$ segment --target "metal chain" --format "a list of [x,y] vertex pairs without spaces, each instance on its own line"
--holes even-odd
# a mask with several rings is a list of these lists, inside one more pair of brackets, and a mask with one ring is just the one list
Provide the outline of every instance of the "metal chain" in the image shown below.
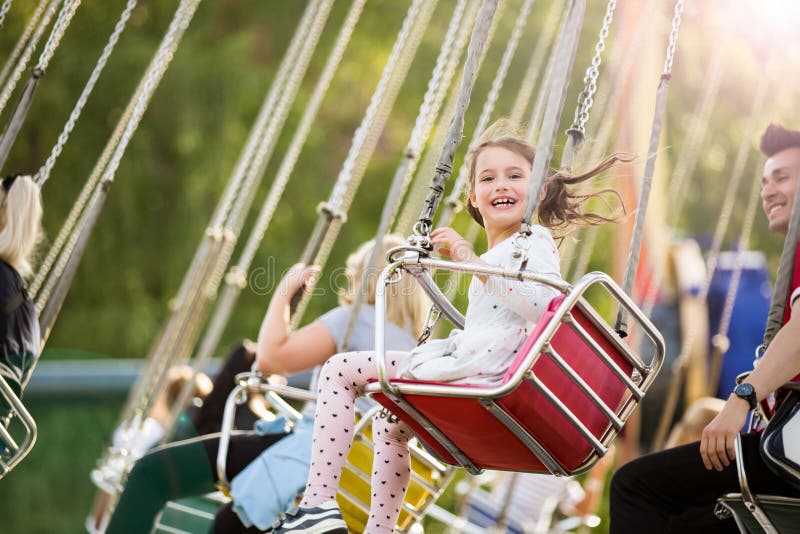
[[[487,127],[506,79],[509,69],[517,50],[519,41],[529,17],[534,0],[526,0],[516,18],[515,24],[492,82],[492,85],[483,106],[468,147],[476,144]],[[439,226],[450,226],[453,218],[461,207],[463,197],[468,186],[468,158],[464,158],[450,194],[446,200],[439,222]]]
[[63,148],[76,124],[89,97],[113,50],[133,11],[137,4],[137,0],[128,0],[127,4],[120,17],[104,49],[81,94],[45,164],[37,172],[34,179],[41,189],[49,177],[55,162],[62,152]]
[[663,75],[671,75],[676,48],[678,36],[684,4],[684,0],[677,0],[674,11],[669,39],[669,43],[667,48]]
[[[356,132],[347,157],[340,172],[328,203],[328,207],[334,214],[346,214],[348,211],[385,124],[420,43],[436,6],[437,1],[414,0],[408,11],[389,58],[360,125]],[[342,217],[335,217],[323,238],[314,262],[323,268],[328,258],[334,242],[344,221]],[[302,297],[292,317],[291,328],[297,328],[310,301],[310,292],[305,292]]]
[[[477,11],[473,10],[465,15],[466,0],[459,0],[452,16],[430,80],[412,132],[403,154],[403,159],[394,176],[383,206],[381,216],[373,241],[373,246],[368,259],[362,270],[361,279],[356,281],[361,289],[356,294],[350,306],[348,321],[338,348],[340,352],[349,350],[351,337],[355,328],[364,297],[369,294],[369,287],[375,272],[375,268],[383,254],[383,242],[396,215],[413,171],[411,167],[415,165],[419,157],[419,153],[430,132],[437,113],[455,70],[455,65],[460,57],[466,38],[455,47],[459,34],[467,34]],[[449,70],[449,75],[445,81],[445,70]],[[477,2],[471,4],[477,8]],[[465,21],[465,16],[471,19]]]
[[[35,277],[29,287],[29,292],[33,298],[37,296],[38,292],[67,240],[91,196],[118,142],[133,111],[135,102],[135,96],[129,103],[108,141],[78,197],[72,207],[68,216],[65,220],[44,261],[40,264]],[[141,79],[134,95],[138,94],[144,87],[144,79]]]
[[366,0],[354,0],[323,70],[308,101],[305,105],[303,115],[277,172],[275,179],[261,210],[247,243],[234,269],[248,270],[278,206],[281,196],[299,158],[300,153],[314,124],[317,114],[343,56],[362,11]]
[[[112,182],[116,171],[126,148],[156,88],[174,55],[175,50],[198,5],[201,0],[182,0],[166,34],[153,60],[149,66],[141,87],[142,91],[136,95],[136,101],[131,114],[109,161],[101,176],[100,182]],[[36,305],[37,311],[41,311],[60,275],[64,269],[77,241],[79,232],[74,232],[50,275],[48,280],[38,297]]]
[[[459,84],[451,84],[449,93],[435,128],[435,133],[425,156],[422,160],[413,185],[408,193],[401,212],[394,224],[394,231],[403,234],[407,233],[416,226],[418,216],[424,203],[430,184],[430,178],[435,172],[440,153],[444,144],[448,124],[455,111],[459,90]],[[485,58],[487,50],[493,39],[500,17],[494,17],[489,32],[486,43],[481,55],[478,65],[479,70]],[[473,21],[466,30],[472,30]],[[472,20],[474,21],[477,16],[477,11]],[[501,9],[501,3],[497,9]]]
[[50,0],[50,2],[20,58],[0,92],[0,113],[4,110],[9,100],[14,89],[21,78],[22,74],[25,70],[30,59],[42,35],[49,24],[54,14],[57,7],[61,0]]
[[0,85],[4,84],[11,69],[16,63],[20,54],[37,26],[38,22],[50,0],[41,0],[27,24],[22,34],[17,41],[11,53],[8,57],[0,73]]
[[[555,71],[549,93],[540,136],[537,141],[536,152],[537,156],[534,160],[527,195],[527,204],[520,231],[523,235],[530,235],[533,214],[538,204],[552,156],[553,148],[569,82],[569,77],[572,70],[585,10],[586,4],[585,0],[577,0],[570,6],[566,18],[567,22],[564,33],[559,41],[557,53],[558,57],[559,69]],[[515,249],[515,256],[520,257],[524,252],[520,249]]]
[[[633,233],[625,270],[622,287],[623,291],[628,295],[632,293],[635,277],[639,262],[644,231],[644,225],[660,139],[671,71],[683,6],[683,0],[677,0],[666,55],[665,70],[662,74],[656,95],[656,101],[654,117],[651,129],[647,159],[644,170],[634,225]],[[620,305],[617,315],[616,329],[621,336],[627,335],[627,324],[626,314]]]
[[394,68],[403,56],[409,36],[413,30],[411,21],[416,19],[422,7],[420,0],[414,0],[410,8],[382,75],[361,123],[354,135],[353,143],[341,170],[335,186],[328,203],[333,211],[338,211],[344,202],[347,190],[349,189],[350,177],[354,176],[357,162],[360,158],[364,146],[372,130],[372,126],[375,122],[384,100],[383,95],[387,93],[391,81]]
[[[185,362],[190,358],[207,318],[208,309],[217,294],[220,283],[224,277],[246,217],[280,132],[294,100],[331,10],[333,0],[322,0],[314,11],[314,17],[308,30],[303,32],[302,46],[291,65],[291,69],[260,142],[222,232],[223,238],[218,253],[211,258],[207,265],[207,269],[200,273],[201,290],[196,292],[180,321],[176,321],[177,328],[170,339],[172,343],[166,351],[171,356],[165,360],[159,370],[159,378],[151,392],[146,397],[149,406],[157,393],[163,389],[166,374],[172,365]],[[171,407],[170,421],[174,422],[183,408],[183,403],[188,397],[191,388],[185,388]]]
[[64,0],[64,3],[46,43],[40,56],[39,61],[35,68],[42,72],[46,71],[47,67],[55,52],[78,7],[80,6],[82,0]]
[[599,75],[599,70],[602,60],[602,54],[606,46],[606,42],[616,6],[616,0],[609,0],[599,35],[598,41],[595,46],[595,53],[588,68],[584,77],[584,88],[580,93],[574,119],[570,129],[578,131],[581,135],[585,135],[585,126],[589,118],[589,113],[593,103],[593,97],[597,89],[597,82]]
[[176,354],[175,347],[180,345],[182,336],[187,335],[196,321],[191,321],[199,302],[205,302],[205,283],[210,272],[216,268],[225,240],[231,237],[223,231],[222,227],[253,158],[254,153],[264,135],[278,99],[286,84],[286,80],[302,48],[304,38],[315,18],[320,4],[320,0],[313,0],[307,6],[265,98],[249,137],[212,217],[212,221],[196,252],[180,286],[171,315],[149,352],[146,367],[129,395],[124,412],[124,418],[134,417],[137,412],[144,413],[153,397],[152,392],[158,390],[173,358],[163,358],[163,354]]
[[0,7],[0,26],[1,28],[4,23],[5,17],[10,9],[12,2],[12,0],[4,0],[3,4]]
[[232,207],[224,229],[225,234],[233,237],[226,241],[221,258],[209,281],[206,290],[209,296],[215,295],[234,251],[234,247],[245,221],[278,139],[287,118],[324,27],[333,4],[333,0],[321,0],[311,27],[305,34],[301,50],[293,65],[275,108],[246,175],[237,198]]

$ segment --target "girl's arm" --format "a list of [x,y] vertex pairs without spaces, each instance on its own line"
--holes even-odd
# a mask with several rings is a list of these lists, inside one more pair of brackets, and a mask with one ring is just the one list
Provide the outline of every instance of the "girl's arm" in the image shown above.
[[[504,305],[522,317],[533,321],[537,320],[552,298],[559,296],[559,291],[551,286],[535,282],[514,280],[491,276],[476,274],[477,278],[486,285],[488,293],[502,301]],[[550,236],[538,232],[530,237],[531,247],[528,253],[529,257],[528,271],[560,278],[559,260],[555,244]],[[432,245],[444,245],[438,249],[439,253],[456,261],[485,265],[489,265],[474,252],[471,245],[452,228],[443,227],[435,230],[431,233]]]
[[[797,340],[800,339],[800,313],[793,312],[789,320],[778,332],[754,370],[745,381],[753,386],[759,402],[800,373],[800,345]],[[728,399],[722,410],[703,431],[700,448],[700,452],[706,468],[720,471],[735,458],[734,448],[737,435],[745,423],[749,409],[748,402],[732,394]]]
[[259,331],[256,354],[257,368],[265,374],[290,374],[306,370],[322,363],[335,353],[337,348],[332,335],[325,325],[319,319],[294,332],[290,331],[290,301],[293,294],[302,288],[319,273],[319,268],[315,266],[309,267],[303,264],[295,264],[280,282],[273,295]]

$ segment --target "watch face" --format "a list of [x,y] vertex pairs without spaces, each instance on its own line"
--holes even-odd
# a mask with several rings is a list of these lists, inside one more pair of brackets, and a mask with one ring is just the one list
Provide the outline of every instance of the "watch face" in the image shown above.
[[752,385],[748,383],[743,383],[738,385],[737,385],[734,391],[738,396],[742,397],[746,397],[750,396],[754,394],[754,389]]

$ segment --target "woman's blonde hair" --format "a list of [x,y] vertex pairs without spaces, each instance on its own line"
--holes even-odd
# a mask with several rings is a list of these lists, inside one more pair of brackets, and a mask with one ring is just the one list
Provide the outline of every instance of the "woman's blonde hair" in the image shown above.
[[[620,155],[613,155],[598,163],[595,167],[582,174],[572,175],[552,169],[548,169],[545,183],[546,187],[544,198],[540,202],[537,210],[539,223],[553,231],[556,237],[562,237],[569,234],[572,225],[593,226],[618,220],[624,212],[622,201],[617,192],[611,189],[604,189],[587,193],[575,192],[574,187],[599,175],[611,168],[615,163],[629,161],[631,159]],[[473,147],[468,154],[469,162],[469,191],[471,195],[474,191],[476,174],[476,164],[479,154],[488,147],[501,147],[520,155],[532,165],[535,157],[535,147],[522,138],[516,124],[507,119],[499,119],[483,133],[477,146]],[[584,210],[584,204],[592,198],[602,198],[609,204],[605,194],[609,194],[617,199],[619,208],[616,213],[606,216]],[[467,201],[467,211],[476,222],[483,227],[483,219],[476,207]]]
[[42,207],[39,187],[35,184],[31,177],[26,175],[13,175],[3,179],[3,185],[0,189],[0,258],[13,267],[25,278],[32,273],[31,258],[41,235],[41,229]]
[[[386,258],[388,251],[392,248],[406,244],[405,240],[397,235],[390,234],[383,238],[382,245],[377,264],[369,273],[364,273],[376,242],[372,240],[362,244],[358,249],[347,258],[346,265],[348,276],[348,289],[340,292],[339,299],[340,304],[347,305],[352,304],[361,286],[362,276],[368,276],[368,289],[362,303],[374,305],[378,276],[387,263]],[[410,276],[403,276],[398,283],[389,285],[387,289],[387,305],[386,318],[392,323],[417,335],[423,328],[430,302],[425,293]]]

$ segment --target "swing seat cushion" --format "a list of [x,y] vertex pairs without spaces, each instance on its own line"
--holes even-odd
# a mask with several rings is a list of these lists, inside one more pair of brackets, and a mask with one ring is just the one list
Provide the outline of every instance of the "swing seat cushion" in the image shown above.
[[[403,393],[403,398],[451,440],[477,468],[547,473],[547,469],[529,447],[481,404],[481,398]],[[503,384],[517,383],[510,393],[492,399],[550,454],[568,474],[580,472],[598,458],[590,442],[583,437],[573,423],[521,372],[520,367],[550,321],[562,319],[555,314],[564,297],[559,296],[552,301],[532,332],[522,345],[504,378]],[[567,363],[611,409],[618,413],[631,397],[627,388],[606,364],[569,324],[562,322],[550,341],[552,347]],[[548,355],[540,353],[531,367],[531,371],[601,442],[615,431],[608,419],[566,373]],[[626,375],[631,376],[632,366],[609,338],[613,331],[599,327],[577,306],[570,311],[571,316],[608,355]],[[372,396],[417,433],[418,437],[448,463],[460,464],[421,424],[380,391]],[[394,378],[391,383],[401,387],[405,384],[439,385],[456,388],[468,388],[474,391],[496,389],[492,386],[427,382]]]

